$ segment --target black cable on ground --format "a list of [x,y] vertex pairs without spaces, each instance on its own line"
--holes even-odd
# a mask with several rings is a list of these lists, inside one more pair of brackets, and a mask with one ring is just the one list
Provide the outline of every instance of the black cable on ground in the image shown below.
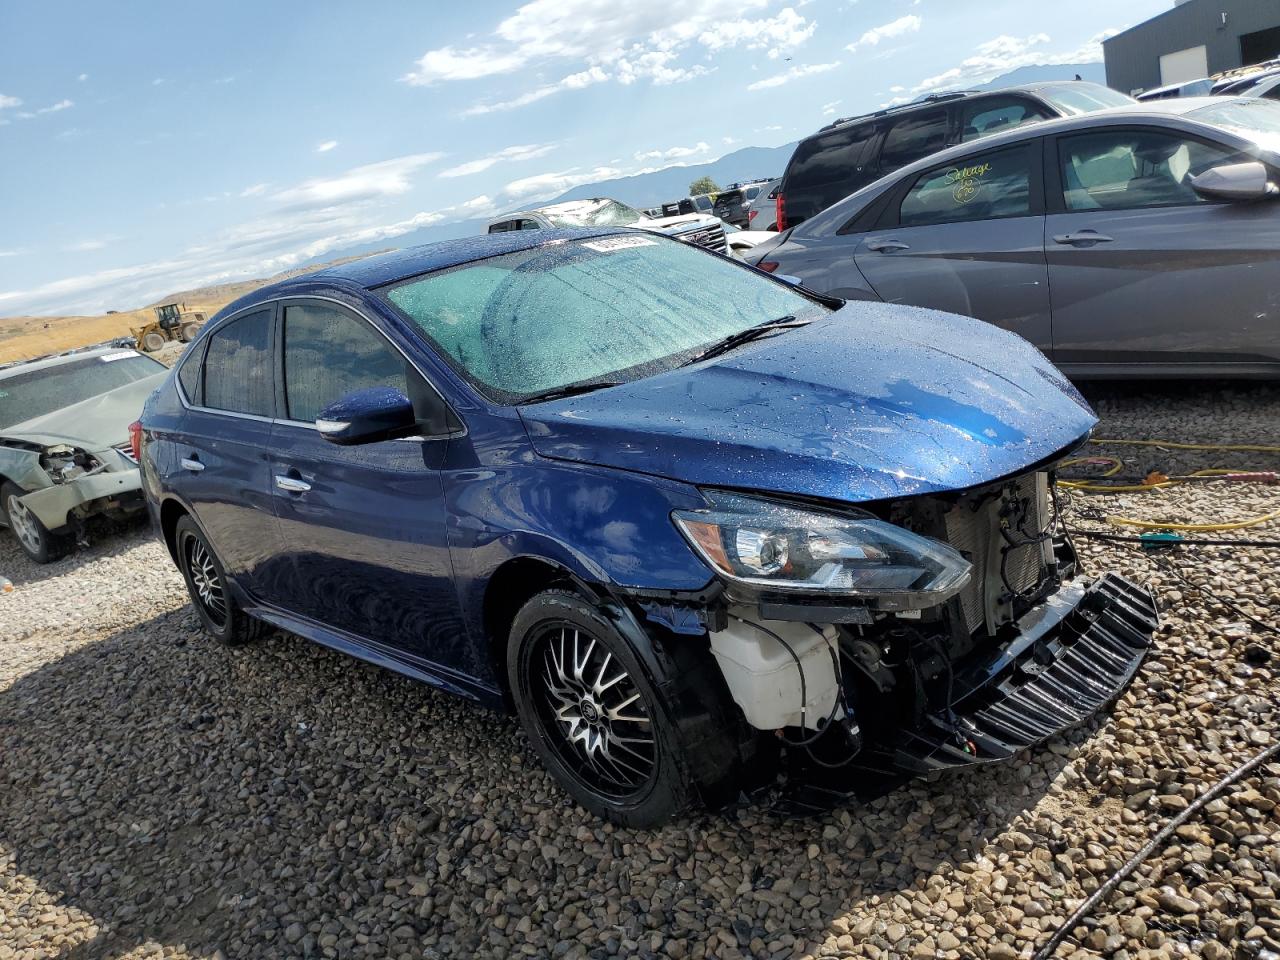
[[1228,608],[1256,627],[1271,634],[1280,635],[1280,628],[1261,620],[1246,612],[1234,602],[1218,594],[1206,587],[1192,580],[1175,567],[1164,563],[1157,559],[1152,558],[1156,566],[1163,570],[1172,574],[1188,586],[1195,589]]
[[1077,529],[1072,533],[1086,538],[1116,542],[1137,543],[1159,548],[1186,546],[1236,546],[1247,547],[1280,548],[1280,540],[1186,538],[1162,542],[1150,540],[1139,535],[1111,534],[1100,531],[1092,531]]
[[1229,787],[1250,774],[1258,767],[1280,754],[1280,741],[1277,741],[1232,771],[1212,785],[1184,810],[1167,822],[1148,843],[1114,873],[1061,924],[1050,938],[1033,956],[1033,960],[1049,960],[1071,931],[1106,897],[1181,826]]

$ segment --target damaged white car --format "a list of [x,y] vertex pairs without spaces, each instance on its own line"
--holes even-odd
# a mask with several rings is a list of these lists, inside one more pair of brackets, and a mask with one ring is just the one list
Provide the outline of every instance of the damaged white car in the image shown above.
[[137,513],[143,506],[131,425],[137,420],[147,396],[165,379],[166,366],[133,350],[109,347],[77,352],[0,367],[0,524],[7,526],[25,553],[36,563],[47,563],[66,555],[84,536],[84,522],[96,515],[122,517]]

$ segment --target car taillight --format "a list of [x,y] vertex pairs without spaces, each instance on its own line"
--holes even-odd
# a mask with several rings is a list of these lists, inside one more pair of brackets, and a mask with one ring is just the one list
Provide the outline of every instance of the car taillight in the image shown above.
[[776,197],[776,229],[780,232],[786,229],[784,196],[780,191]]
[[757,268],[769,273],[773,273],[778,268],[779,263],[775,261],[762,260],[756,264]]
[[748,211],[748,220],[751,221],[757,216],[758,212],[757,210],[752,209]]
[[143,427],[141,421],[139,420],[131,423],[128,428],[129,437],[132,456],[135,461],[140,462],[142,454],[142,447]]

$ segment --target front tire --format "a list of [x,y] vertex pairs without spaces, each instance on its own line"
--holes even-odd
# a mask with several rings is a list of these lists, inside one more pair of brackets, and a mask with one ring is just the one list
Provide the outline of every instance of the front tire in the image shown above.
[[184,578],[193,605],[206,631],[223,645],[238,646],[260,638],[270,631],[270,626],[245,614],[230,594],[223,566],[199,528],[189,516],[178,519],[174,534],[178,566]]
[[692,791],[685,775],[677,729],[633,648],[624,635],[589,602],[566,590],[548,590],[534,597],[517,613],[510,633],[507,658],[510,686],[522,725],[541,761],[579,804],[596,815],[628,827],[651,828],[670,820],[688,805]]
[[0,488],[0,508],[4,513],[6,523],[23,552],[35,563],[46,564],[57,560],[68,554],[74,545],[74,537],[69,534],[56,534],[49,531],[34,513],[20,501],[25,492],[11,482],[6,482]]

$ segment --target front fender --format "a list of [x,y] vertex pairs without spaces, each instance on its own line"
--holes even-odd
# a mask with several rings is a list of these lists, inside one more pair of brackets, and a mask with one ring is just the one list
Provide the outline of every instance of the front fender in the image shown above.
[[[537,456],[525,443],[507,451],[511,458],[484,464],[475,463],[466,444],[451,444],[451,466],[444,471],[444,490],[450,547],[461,610],[472,636],[485,636],[483,617],[485,590],[494,573],[508,561],[524,557],[543,561],[608,594],[619,595],[634,591],[695,592],[706,588],[713,578],[710,569],[697,557],[670,520],[672,510],[704,507],[704,497],[691,485],[612,468],[550,460]],[[473,422],[471,438],[477,441],[480,431]]]
[[3,439],[0,439],[0,480],[9,480],[25,491],[32,491],[52,486],[52,482],[41,465],[39,452],[23,447],[5,445]]

